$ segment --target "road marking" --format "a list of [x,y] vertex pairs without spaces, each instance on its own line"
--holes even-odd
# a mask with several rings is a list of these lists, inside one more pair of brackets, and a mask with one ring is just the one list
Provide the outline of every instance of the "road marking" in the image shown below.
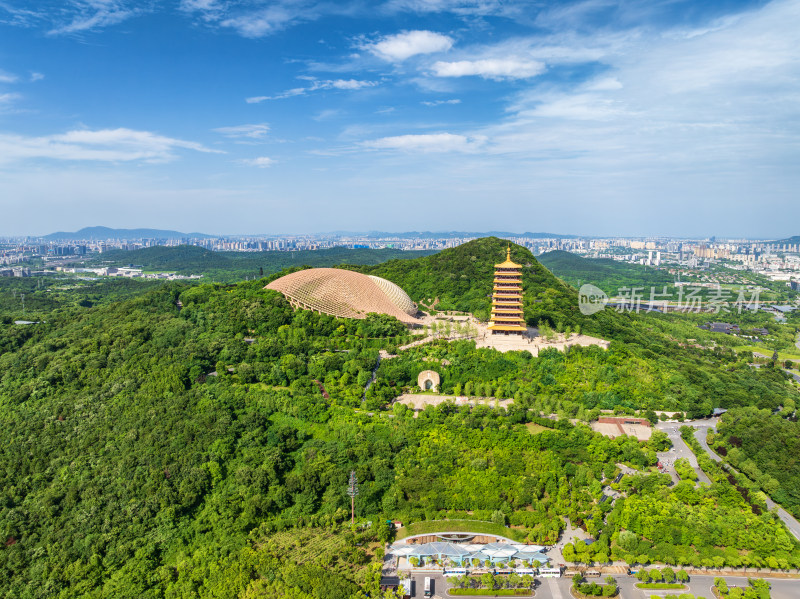
[[548,578],[548,582],[553,599],[562,599],[562,595],[555,578]]

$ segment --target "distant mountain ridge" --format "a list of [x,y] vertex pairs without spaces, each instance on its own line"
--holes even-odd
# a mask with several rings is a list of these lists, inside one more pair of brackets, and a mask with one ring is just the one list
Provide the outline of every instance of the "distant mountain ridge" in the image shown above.
[[[195,232],[185,233],[180,231],[145,228],[123,229],[101,226],[83,227],[75,232],[61,231],[42,236],[43,240],[52,241],[60,240],[67,241],[116,239],[169,238],[211,238],[221,236]],[[380,238],[393,237],[417,239],[442,238],[481,237],[492,236],[506,238],[526,237],[530,238],[573,239],[581,236],[542,232],[530,232],[520,233],[497,231],[480,232],[446,231],[435,232],[429,231],[391,232],[374,231],[364,232],[340,231],[331,231],[327,235],[361,235],[372,238]]]
[[390,237],[413,238],[438,238],[481,237],[517,238],[515,237],[566,239],[580,238],[582,236],[576,235],[562,234],[543,232],[531,232],[519,233],[503,231],[484,231],[480,232],[454,231],[416,231],[396,232],[374,231],[363,232],[341,231],[333,231],[328,234],[337,235],[363,235],[369,237]]
[[773,243],[784,244],[789,244],[791,245],[796,244],[800,244],[800,235],[796,235],[789,238],[778,240]]
[[49,241],[60,240],[89,240],[122,239],[161,238],[208,238],[214,236],[195,232],[191,233],[187,233],[171,230],[165,230],[145,228],[127,229],[119,229],[102,226],[94,226],[92,227],[85,227],[75,232],[56,232],[44,236],[41,238]]
[[434,254],[434,250],[365,249],[352,249],[344,247],[327,248],[318,250],[246,252],[222,251],[213,251],[190,244],[171,247],[157,246],[133,250],[113,250],[89,257],[88,265],[99,266],[116,266],[137,265],[148,271],[167,271],[185,275],[203,274],[207,280],[227,282],[240,280],[247,277],[270,275],[283,269],[302,266],[323,267],[333,267],[345,264],[363,264],[372,265],[394,259],[407,259]]

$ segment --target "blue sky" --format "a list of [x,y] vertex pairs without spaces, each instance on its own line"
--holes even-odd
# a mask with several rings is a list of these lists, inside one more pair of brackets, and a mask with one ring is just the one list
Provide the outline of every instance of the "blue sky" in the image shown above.
[[386,0],[382,2],[291,0],[176,0],[168,2],[114,0],[0,1],[0,234],[40,234],[98,224],[121,227],[146,226],[225,233],[303,233],[336,230],[525,230],[600,235],[698,235],[776,237],[797,234],[800,201],[800,1],[747,2],[670,0],[543,2],[501,0]]

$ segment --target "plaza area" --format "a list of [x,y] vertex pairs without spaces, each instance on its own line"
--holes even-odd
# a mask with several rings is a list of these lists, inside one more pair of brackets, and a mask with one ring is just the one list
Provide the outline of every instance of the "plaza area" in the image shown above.
[[473,406],[484,405],[493,408],[498,407],[507,408],[515,403],[513,398],[503,399],[491,397],[474,397],[417,393],[413,394],[409,393],[400,395],[394,402],[404,404],[414,411],[414,417],[417,417],[419,411],[423,411],[427,405],[437,406],[443,403],[450,402],[458,406],[468,405]]
[[460,339],[471,339],[475,341],[478,348],[492,348],[502,352],[513,351],[528,351],[534,356],[538,356],[540,351],[547,349],[555,349],[563,351],[572,346],[596,346],[608,350],[609,342],[600,338],[574,333],[568,335],[554,332],[550,338],[543,337],[537,327],[527,327],[523,334],[492,334],[489,323],[480,321],[470,314],[454,314],[440,313],[434,316],[425,314],[421,317],[422,326],[431,333],[424,338],[400,349],[419,345],[437,339],[455,340]]

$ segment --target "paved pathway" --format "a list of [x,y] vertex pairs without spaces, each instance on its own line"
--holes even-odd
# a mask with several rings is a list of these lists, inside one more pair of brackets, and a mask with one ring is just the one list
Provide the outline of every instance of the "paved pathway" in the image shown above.
[[682,458],[686,458],[698,476],[698,483],[704,483],[711,484],[709,477],[700,469],[695,455],[682,439],[680,435],[680,428],[685,423],[669,422],[659,422],[655,427],[668,435],[673,445],[673,451],[667,452],[659,453],[659,460],[664,456],[667,460],[667,469],[674,480],[678,480],[674,467],[675,460]]
[[566,526],[562,531],[556,544],[547,549],[546,554],[551,560],[550,566],[555,566],[566,563],[563,557],[563,548],[568,543],[572,543],[589,538],[589,535],[582,529],[578,527],[573,528],[568,518],[565,518]]
[[407,405],[410,409],[414,410],[414,418],[418,417],[419,412],[422,411],[429,405],[437,406],[445,402],[452,402],[457,406],[468,405],[473,406],[484,405],[491,408],[498,407],[507,408],[515,403],[513,398],[502,399],[493,397],[459,396],[445,395],[437,395],[418,393],[412,393],[410,394],[402,394],[393,400],[393,403],[401,403]]
[[562,599],[561,589],[556,578],[547,578],[550,593],[553,599]]

